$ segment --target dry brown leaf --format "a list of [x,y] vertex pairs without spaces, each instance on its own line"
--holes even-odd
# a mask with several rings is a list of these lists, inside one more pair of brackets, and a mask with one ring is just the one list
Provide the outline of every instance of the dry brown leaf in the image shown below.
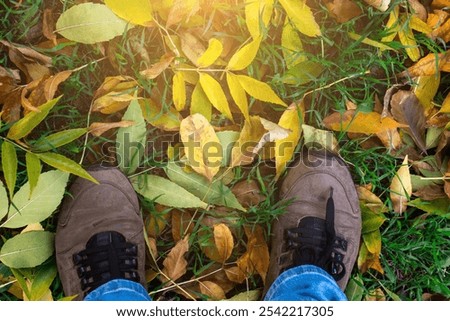
[[377,289],[370,291],[365,297],[365,301],[386,301],[386,297],[382,289],[381,288],[377,288]]
[[235,283],[241,284],[241,283],[245,281],[246,277],[246,275],[242,270],[242,269],[237,266],[233,266],[233,267],[225,269],[225,272],[229,280]]
[[436,75],[440,71],[450,71],[450,49],[444,53],[437,54],[431,53],[421,59],[416,63],[405,71],[399,74],[404,77],[410,76],[411,77],[425,76],[429,76]]
[[214,232],[214,239],[215,245],[218,251],[219,257],[218,263],[225,263],[231,255],[234,247],[234,242],[233,237],[229,228],[224,224],[218,224],[214,226],[213,234]]
[[166,28],[179,23],[185,20],[189,20],[189,18],[196,14],[200,9],[199,2],[197,1],[175,0],[173,4],[171,5],[166,22]]
[[264,236],[264,232],[261,226],[256,225],[252,228],[248,227],[245,227],[245,231],[248,239],[247,246],[247,250],[242,257],[238,259],[237,264],[240,269],[248,275],[252,275],[255,271],[259,274],[264,282],[268,271],[270,257],[268,248],[267,243]]
[[55,23],[53,17],[52,9],[48,8],[47,8],[43,10],[42,27],[42,34],[56,46],[57,45],[56,34],[54,33],[55,27]]
[[221,300],[226,298],[226,296],[224,290],[217,284],[213,282],[209,281],[199,281],[200,285],[200,290],[202,294],[209,297],[210,300]]
[[257,205],[267,198],[261,194],[261,191],[256,181],[254,180],[245,180],[240,182],[239,182],[233,186],[232,191],[238,200],[241,205],[246,208]]
[[164,267],[162,271],[165,275],[169,277],[173,281],[175,281],[184,275],[187,271],[187,267],[188,263],[185,256],[189,249],[189,235],[186,235],[183,240],[178,241],[174,247],[171,250],[163,262]]
[[13,44],[3,40],[0,40],[0,44],[8,48],[8,54],[10,59],[20,70],[24,72],[27,78],[27,82],[40,79],[45,76],[50,75],[50,68],[52,64],[52,60],[51,58],[36,51],[30,48],[26,47],[21,47],[13,45]]
[[[69,78],[72,73],[72,71],[71,70],[67,70],[58,73],[52,76],[45,80],[44,85],[44,93],[46,101],[48,101],[54,98],[59,85],[63,82]],[[39,106],[40,104],[36,105]]]
[[379,197],[372,192],[371,191],[370,187],[368,188],[361,186],[357,186],[357,191],[360,202],[363,204],[375,213],[383,213],[387,211],[388,210]]
[[410,172],[408,165],[408,154],[404,159],[400,167],[391,182],[390,189],[390,197],[392,201],[395,212],[400,214],[406,211],[407,203],[412,193],[412,186]]
[[414,93],[410,91],[400,90],[392,96],[391,103],[391,112],[395,120],[409,127],[404,129],[413,139],[422,152],[426,153],[426,147],[424,138],[425,136],[425,129],[426,117],[422,105]]
[[441,9],[445,8],[449,6],[449,1],[447,0],[433,0],[431,4],[431,7],[434,9]]
[[328,9],[333,15],[337,22],[344,23],[362,14],[361,10],[353,1],[349,0],[334,0],[326,4]]
[[386,148],[390,151],[394,150],[394,151],[399,149],[401,147],[402,143],[401,137],[398,130],[396,129],[388,129],[388,130],[378,133],[377,136]]
[[10,122],[14,122],[20,119],[21,109],[22,106],[21,101],[21,90],[17,89],[12,91],[3,98],[3,104],[1,117],[4,121],[8,123]]
[[157,77],[168,68],[174,59],[176,57],[171,53],[167,53],[161,57],[159,62],[158,62],[154,64],[149,68],[140,72],[140,74],[144,77],[148,79],[154,79]]
[[194,64],[196,64],[198,60],[206,50],[205,46],[202,43],[197,37],[192,34],[188,32],[184,32],[180,34],[181,44],[181,48],[186,57]]
[[421,19],[423,21],[427,21],[427,18],[428,14],[426,9],[423,4],[422,4],[417,0],[408,0],[409,4],[413,11],[415,15]]
[[171,222],[173,240],[177,242],[181,240],[184,236],[192,232],[194,227],[192,223],[192,219],[193,219],[192,215],[188,212],[181,211],[177,209],[172,209],[172,218]]
[[109,123],[93,122],[89,127],[89,131],[92,135],[97,137],[102,135],[102,134],[108,130],[115,128],[123,128],[132,126],[135,123],[132,121],[127,121],[126,120],[122,121]]

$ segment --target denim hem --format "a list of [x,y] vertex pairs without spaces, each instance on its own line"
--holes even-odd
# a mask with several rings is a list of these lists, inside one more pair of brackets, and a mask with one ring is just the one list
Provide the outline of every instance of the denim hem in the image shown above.
[[324,270],[314,265],[302,265],[288,270],[279,275],[279,276],[271,286],[264,299],[267,301],[346,301],[347,299],[345,295],[339,287],[334,279]]
[[88,294],[85,298],[84,301],[150,301],[151,299],[148,294],[145,288],[140,284],[136,282],[131,281],[124,279],[114,279],[102,285]]

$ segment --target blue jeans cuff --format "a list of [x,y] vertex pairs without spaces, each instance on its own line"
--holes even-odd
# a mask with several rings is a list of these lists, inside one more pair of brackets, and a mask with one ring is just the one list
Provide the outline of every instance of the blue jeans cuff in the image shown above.
[[84,300],[87,301],[152,301],[148,294],[145,288],[140,284],[136,282],[131,281],[124,279],[114,279],[102,285],[88,294]]
[[264,299],[267,301],[346,301],[347,299],[345,295],[332,277],[325,270],[313,265],[304,265],[288,269],[280,275],[271,286]]

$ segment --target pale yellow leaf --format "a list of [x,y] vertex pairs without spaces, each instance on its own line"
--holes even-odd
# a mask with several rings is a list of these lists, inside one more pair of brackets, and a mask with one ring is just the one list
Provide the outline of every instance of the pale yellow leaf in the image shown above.
[[304,124],[302,126],[302,133],[304,142],[303,142],[305,146],[320,146],[339,155],[339,144],[336,138],[333,133],[334,132],[318,129],[314,127]]
[[448,94],[444,101],[440,110],[441,113],[450,113],[450,94]]
[[197,66],[202,67],[207,67],[213,64],[219,58],[222,53],[223,49],[223,45],[222,44],[219,40],[215,38],[211,38],[209,41],[209,45],[206,51],[201,55],[197,61]]
[[166,27],[169,27],[173,25],[188,21],[200,8],[199,0],[175,0],[170,2],[170,9],[166,21]]
[[412,193],[412,186],[410,172],[408,165],[408,154],[404,159],[400,167],[391,182],[390,189],[390,197],[392,201],[395,212],[400,214],[406,211],[407,203]]
[[153,19],[153,12],[150,0],[129,0],[125,1],[121,0],[105,0],[105,4],[117,15],[121,18],[133,24],[136,24],[146,26],[151,25],[149,24]]
[[288,137],[290,130],[284,128],[272,122],[258,116],[250,116],[248,121],[245,122],[238,139],[233,147],[231,157],[231,167],[250,164],[258,153],[264,146],[265,144]]
[[227,69],[235,71],[244,69],[248,67],[252,63],[255,58],[260,46],[261,42],[261,35],[253,40],[249,43],[245,45],[237,51],[235,53],[230,59],[227,66]]
[[229,119],[233,121],[233,117],[229,106],[228,101],[222,88],[218,81],[208,74],[204,73],[199,73],[199,81],[201,85],[204,92],[213,106],[225,116]]
[[206,49],[201,41],[194,35],[188,32],[182,32],[180,35],[181,44],[181,48],[186,57],[194,64],[196,64],[199,58],[202,56]]
[[266,130],[262,124],[259,116],[250,116],[249,120],[245,122],[240,134],[239,138],[234,145],[232,150],[231,163],[231,167],[242,165],[250,164],[253,160],[257,152],[256,147],[258,146],[259,142],[263,136],[266,132]]
[[201,293],[209,297],[210,300],[222,300],[226,298],[226,296],[224,290],[217,284],[213,282],[209,281],[199,281],[200,285],[200,289]]
[[149,99],[140,99],[139,101],[142,111],[143,116],[148,123],[152,125],[165,131],[179,131],[180,125],[182,118],[180,114],[174,107],[170,107],[167,109],[163,109],[161,105],[156,104],[153,100]]
[[237,77],[241,85],[248,94],[256,99],[266,102],[272,103],[287,107],[286,103],[284,103],[272,89],[269,85],[265,83],[245,75],[238,75]]
[[219,138],[217,136],[212,126],[204,116],[200,114],[195,114],[187,117],[181,122],[180,131],[180,136],[184,146],[185,152],[189,165],[198,173],[206,177],[211,181],[219,170],[222,162],[222,149]]
[[284,9],[291,20],[299,31],[304,34],[311,37],[321,36],[321,31],[319,26],[315,20],[314,14],[311,10],[306,4],[306,0],[279,0]]
[[394,7],[394,8],[390,13],[388,21],[386,25],[385,29],[388,34],[381,39],[381,42],[389,42],[393,41],[397,34],[400,28],[399,15],[399,5],[398,5]]
[[440,71],[437,75],[425,76],[421,76],[417,77],[414,81],[415,84],[413,88],[413,91],[423,107],[426,115],[430,115],[429,114],[434,106],[433,104],[433,100],[438,90],[440,83]]
[[185,108],[186,102],[186,88],[183,74],[179,72],[176,72],[173,77],[173,88],[172,92],[173,96],[173,102],[176,109],[176,110],[181,111]]
[[367,3],[377,9],[381,11],[385,11],[388,9],[391,2],[391,0],[363,0]]
[[281,42],[283,55],[286,65],[289,69],[302,62],[307,60],[306,56],[303,52],[303,45],[301,40],[296,30],[290,22],[287,17],[282,31]]
[[246,24],[250,34],[254,38],[258,38],[261,34],[261,27],[267,27],[270,21],[273,12],[273,8],[274,0],[245,0],[245,18]]
[[372,40],[366,37],[364,38],[361,36],[357,34],[352,32],[348,32],[349,37],[354,40],[359,41],[360,41],[365,44],[378,48],[381,50],[394,50],[394,49],[380,42]]
[[178,241],[176,245],[172,248],[167,256],[163,262],[164,267],[162,271],[165,275],[169,277],[173,281],[175,281],[184,275],[187,271],[187,265],[188,263],[185,256],[189,249],[189,234],[182,239],[182,240]]
[[229,71],[226,75],[227,79],[227,82],[229,89],[231,95],[236,104],[241,111],[247,121],[249,120],[249,109],[247,97],[246,93],[244,89],[241,85],[239,81],[238,77],[230,72]]
[[411,29],[405,22],[398,32],[399,39],[401,43],[405,46],[405,49],[410,59],[415,62],[419,60],[421,56],[419,47],[418,46],[413,33]]
[[409,27],[414,30],[421,32],[425,34],[429,34],[433,31],[431,27],[425,22],[421,20],[418,16],[414,15],[413,14],[410,18],[409,23]]
[[194,88],[191,98],[190,114],[192,115],[197,113],[201,114],[209,121],[211,121],[212,111],[212,105],[201,86],[200,83],[197,83]]
[[233,250],[234,244],[233,237],[229,228],[225,224],[221,223],[214,226],[214,239],[215,245],[218,251],[219,257],[219,263],[225,263],[231,255]]
[[295,150],[298,143],[300,139],[302,129],[301,125],[303,122],[303,117],[301,114],[301,109],[298,104],[294,104],[284,111],[279,120],[278,125],[291,131],[286,138],[275,141],[275,151],[276,173],[276,178],[279,178],[286,168],[287,163],[292,159]]

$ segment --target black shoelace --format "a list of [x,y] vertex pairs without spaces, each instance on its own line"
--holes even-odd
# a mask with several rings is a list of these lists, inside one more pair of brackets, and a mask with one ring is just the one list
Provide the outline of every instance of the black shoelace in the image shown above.
[[111,231],[96,234],[90,238],[86,245],[86,249],[81,251],[73,256],[73,260],[77,268],[78,275],[80,279],[82,290],[87,293],[107,282],[114,279],[126,279],[139,282],[139,276],[137,272],[137,246],[126,241],[123,235],[117,232]]
[[294,266],[309,264],[319,266],[332,275],[336,281],[342,279],[346,272],[343,262],[344,254],[347,249],[347,243],[344,239],[337,237],[334,227],[335,210],[333,198],[333,189],[331,188],[329,197],[326,206],[326,220],[313,217],[307,217],[301,220],[297,228],[286,229],[287,245],[288,249],[293,251],[293,260]]

